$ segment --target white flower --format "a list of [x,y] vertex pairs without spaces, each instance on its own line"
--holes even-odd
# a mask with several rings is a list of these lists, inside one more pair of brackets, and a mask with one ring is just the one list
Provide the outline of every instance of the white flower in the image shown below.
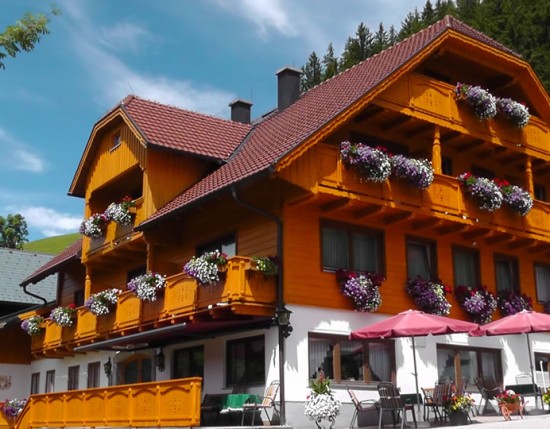
[[334,399],[330,393],[322,394],[316,394],[312,393],[305,404],[305,409],[304,413],[310,420],[333,419],[340,413],[341,403],[336,399]]
[[97,293],[90,296],[86,301],[84,305],[96,316],[107,314],[110,312],[110,306],[116,304],[118,300],[118,295],[122,292],[120,289],[112,288]]
[[149,273],[134,278],[129,281],[127,285],[128,290],[132,290],[141,301],[155,301],[157,298],[157,292],[165,288],[166,281],[166,277],[156,273]]

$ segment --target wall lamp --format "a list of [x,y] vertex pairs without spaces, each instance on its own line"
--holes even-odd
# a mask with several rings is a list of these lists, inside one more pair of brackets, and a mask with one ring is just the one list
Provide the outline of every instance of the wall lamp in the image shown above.
[[284,338],[288,338],[293,330],[293,328],[290,323],[290,315],[292,312],[283,306],[276,310],[276,324],[278,325],[281,332]]
[[155,365],[159,372],[163,372],[165,369],[165,356],[161,347],[158,352],[155,356]]
[[103,364],[104,372],[107,377],[110,377],[112,373],[112,365],[111,358],[109,357],[107,362]]

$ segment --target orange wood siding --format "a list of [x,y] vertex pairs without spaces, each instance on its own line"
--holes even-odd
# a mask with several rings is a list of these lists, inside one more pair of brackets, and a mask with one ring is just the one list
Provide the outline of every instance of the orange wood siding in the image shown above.
[[148,150],[147,157],[147,163],[145,171],[144,190],[146,209],[146,213],[151,214],[157,210],[181,192],[200,180],[206,173],[209,165],[204,161],[187,156],[183,156],[173,152]]
[[[98,146],[96,150],[96,155],[93,162],[89,167],[86,189],[86,200],[88,202],[93,192],[123,173],[138,165],[144,166],[146,155],[144,146],[126,125],[121,125],[120,127],[107,129],[101,136],[101,142],[95,142]],[[116,133],[120,133],[121,139],[121,144],[113,149],[113,138]],[[101,208],[94,207],[95,210],[103,210],[107,207]],[[88,216],[92,213],[85,213]]]
[[2,350],[0,359],[0,363],[11,364],[30,364],[31,360],[31,356],[29,352],[31,345],[31,337],[19,327],[19,323],[12,326],[7,326],[0,330],[0,343],[2,346]]
[[[386,279],[381,288],[383,303],[379,312],[392,314],[410,308],[414,308],[414,304],[405,292],[405,283],[407,279],[406,260],[406,236],[435,240],[437,244],[437,263],[439,276],[444,283],[453,286],[452,246],[457,245],[476,248],[480,253],[480,259],[482,283],[494,292],[495,288],[494,253],[503,254],[518,258],[519,262],[521,291],[532,297],[536,303],[534,262],[550,263],[550,257],[540,255],[536,256],[521,251],[487,245],[483,241],[465,240],[462,235],[452,234],[435,237],[414,229],[413,225],[405,222],[387,227],[382,222],[374,223],[370,220],[362,222],[358,221],[351,216],[342,214],[321,216],[319,208],[305,203],[287,207],[285,211],[284,252],[284,267],[285,301],[289,304],[311,305],[315,306],[321,304],[326,307],[352,309],[351,301],[340,294],[334,273],[322,271],[320,234],[320,219],[334,220],[384,231]],[[466,315],[460,308],[453,296],[447,296],[452,305],[451,316],[466,319]],[[535,303],[534,309],[542,312],[542,304]]]

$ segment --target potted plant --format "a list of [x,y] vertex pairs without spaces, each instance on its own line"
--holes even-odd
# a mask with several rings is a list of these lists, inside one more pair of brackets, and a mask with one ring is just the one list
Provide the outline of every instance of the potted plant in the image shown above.
[[166,282],[166,277],[157,273],[148,273],[132,278],[127,284],[127,289],[131,291],[142,301],[156,301],[158,293],[164,289]]
[[497,300],[494,294],[482,286],[476,287],[457,286],[455,289],[455,296],[461,307],[470,317],[474,323],[485,324],[490,322],[497,307]]
[[31,317],[22,321],[21,325],[20,325],[22,329],[26,331],[28,335],[33,336],[39,335],[42,329],[42,323],[44,322],[44,318],[37,315]]
[[550,406],[550,388],[549,388],[543,393],[542,397],[542,401],[548,405]]
[[440,281],[430,281],[422,279],[422,277],[418,276],[416,278],[408,280],[406,286],[407,293],[411,296],[417,307],[426,313],[445,316],[449,314],[451,306],[446,297],[446,294],[450,292],[450,289]]
[[96,238],[102,236],[108,221],[108,219],[106,215],[102,213],[100,214],[96,213],[91,215],[90,217],[82,222],[79,230],[80,234],[84,235],[90,238]]
[[498,114],[503,116],[506,119],[513,123],[516,127],[521,128],[527,125],[530,119],[529,109],[523,104],[515,101],[509,98],[496,98],[496,105]]
[[198,257],[193,256],[189,262],[187,262],[183,268],[185,273],[196,280],[202,285],[207,285],[216,283],[220,281],[220,272],[224,270],[227,264],[227,255],[217,250],[211,252],[207,252]]
[[506,407],[509,412],[515,412],[520,410],[521,406],[521,395],[517,394],[512,390],[506,390],[499,394],[498,394],[496,398],[498,403],[499,408]]
[[515,185],[511,185],[508,181],[504,180],[494,179],[495,182],[499,188],[503,196],[503,202],[519,215],[524,217],[533,208],[533,201],[529,193],[520,187]]
[[490,119],[496,116],[497,112],[496,98],[486,90],[485,90],[478,86],[474,86],[461,83],[457,83],[455,90],[455,96],[457,100],[466,102],[473,110],[474,114],[478,120],[483,120]]
[[523,310],[532,310],[532,298],[524,294],[519,294],[513,291],[504,291],[499,294],[497,299],[499,308],[503,316],[513,315]]
[[503,200],[503,196],[501,191],[497,184],[493,180],[482,177],[476,177],[467,172],[458,176],[457,178],[462,188],[471,194],[477,202],[480,209],[491,212],[495,211],[501,207]]
[[4,414],[7,419],[12,420],[16,419],[22,411],[27,403],[27,399],[19,399],[15,398],[13,399],[7,399],[3,404],[1,408],[2,413]]
[[451,425],[456,426],[461,425],[465,425],[469,424],[469,420],[468,416],[475,402],[473,398],[468,394],[460,395],[452,394],[445,403],[445,410],[448,414]]
[[396,177],[405,181],[410,185],[422,190],[427,189],[432,183],[434,179],[434,172],[431,162],[425,159],[419,159],[409,158],[399,154],[390,156],[390,161],[392,169],[392,176]]
[[334,426],[336,417],[340,414],[341,402],[334,398],[330,386],[330,380],[324,376],[323,370],[320,372],[318,379],[311,381],[310,386],[311,391],[306,400],[304,413],[308,419],[314,421],[318,429],[329,429]]
[[85,301],[84,306],[89,309],[91,313],[97,316],[107,314],[110,312],[110,308],[117,303],[118,299],[118,295],[122,292],[120,289],[112,288],[93,294]]
[[108,207],[104,213],[108,220],[111,220],[123,226],[130,225],[132,222],[132,215],[130,209],[136,205],[134,201],[130,196],[126,196],[118,203],[111,203]]
[[63,327],[71,327],[74,323],[76,312],[76,308],[75,304],[71,304],[65,307],[61,306],[56,307],[52,310],[49,317],[53,322]]
[[266,276],[274,276],[278,274],[279,262],[277,256],[270,256],[266,257],[252,257],[252,267],[253,269],[262,273]]
[[346,141],[341,143],[340,148],[340,155],[343,162],[346,167],[355,169],[359,174],[360,180],[364,180],[379,183],[386,181],[389,177],[391,173],[391,166],[389,157],[384,148],[373,148],[365,144],[359,143],[354,144]]
[[380,274],[372,272],[358,273],[342,270],[336,272],[337,280],[341,293],[352,300],[356,311],[367,312],[374,312],[378,310],[382,303],[381,295],[379,289],[384,279]]

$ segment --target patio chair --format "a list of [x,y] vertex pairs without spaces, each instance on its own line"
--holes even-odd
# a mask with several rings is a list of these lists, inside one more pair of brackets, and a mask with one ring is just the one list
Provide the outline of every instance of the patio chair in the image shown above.
[[[404,428],[406,417],[406,412],[411,410],[415,428],[417,428],[416,418],[414,408],[414,404],[407,404],[401,395],[399,389],[392,383],[386,382],[382,382],[377,385],[380,398],[379,419],[378,429],[382,428],[382,423],[384,411],[391,411],[397,418],[401,418],[401,429]],[[394,416],[394,425],[396,421]]]
[[439,411],[437,405],[434,401],[434,388],[421,388],[423,395],[423,405],[424,403],[423,411],[424,409],[423,415],[424,421],[428,421],[430,416],[431,411],[434,415],[434,419],[435,421],[439,420],[441,416],[440,417]]
[[[482,376],[480,377],[476,377],[474,381],[481,395],[481,399],[477,409],[477,414],[484,414],[490,401],[496,399],[498,395],[502,393],[502,389],[500,387],[496,382],[493,377],[487,376]],[[486,401],[482,411],[480,413],[481,406],[483,401]]]
[[364,413],[376,411],[377,410],[376,401],[372,400],[365,400],[359,401],[354,391],[350,389],[350,388],[347,384],[346,387],[352,402],[355,408],[349,428],[352,429],[356,421],[357,421],[359,425],[359,415]]
[[[247,403],[243,404],[243,408],[241,425],[243,427],[246,413],[252,413],[251,425],[253,425],[255,420],[256,412],[259,416],[262,410],[264,410],[270,425],[272,425],[272,422],[275,415],[279,413],[275,400],[279,390],[279,381],[275,380],[267,387],[265,393],[263,397],[261,397],[262,401],[259,403]],[[270,419],[268,412],[268,409],[272,409],[272,415]]]
[[437,383],[434,388],[433,399],[437,413],[440,422],[446,421],[447,417],[446,406],[445,408],[446,403],[451,395],[453,386],[452,382],[449,380],[441,383]]

